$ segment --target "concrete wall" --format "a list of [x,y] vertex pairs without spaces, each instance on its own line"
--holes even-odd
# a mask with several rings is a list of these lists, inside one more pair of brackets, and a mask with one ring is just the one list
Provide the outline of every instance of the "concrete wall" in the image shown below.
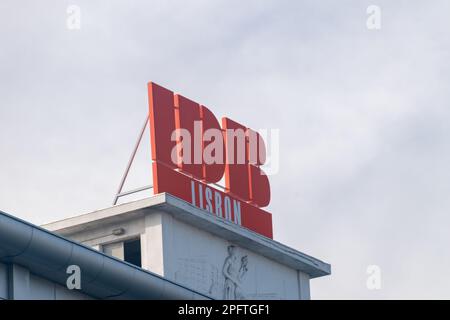
[[[128,221],[122,221],[118,223],[103,223],[100,227],[90,228],[74,234],[66,235],[65,236],[71,239],[79,242],[91,247],[98,249],[100,248],[99,245],[103,244],[114,243],[120,241],[124,241],[129,239],[138,238],[144,233],[144,218],[135,218]],[[114,235],[112,231],[118,228],[123,228],[125,231],[125,233],[120,235]]]
[[29,300],[81,300],[92,299],[92,298],[75,290],[70,290],[65,287],[53,282],[47,280],[30,273],[27,269],[17,265],[9,265],[9,266],[0,263],[0,299]]
[[[122,246],[120,242],[127,240],[140,237],[141,241],[142,261],[143,268],[212,297],[218,299],[310,299],[309,276],[294,269],[238,246],[220,237],[174,218],[171,214],[162,211],[158,213],[154,211],[140,217],[124,221],[101,223],[92,228],[66,236],[90,246],[102,249],[107,253],[122,259],[124,254],[114,254],[114,248]],[[126,233],[119,235],[113,235],[112,230],[123,227]],[[234,272],[236,279],[230,279]],[[231,272],[226,274],[225,269]]]
[[1,263],[0,264],[0,300],[9,298],[8,297],[8,276],[7,267],[5,264]]
[[[170,279],[218,299],[309,299],[309,277],[305,274],[245,249],[239,247],[219,237],[180,221],[167,214],[160,214],[163,238],[162,242],[164,250],[164,276]],[[158,221],[156,213],[153,222]],[[153,230],[160,232],[153,225]]]

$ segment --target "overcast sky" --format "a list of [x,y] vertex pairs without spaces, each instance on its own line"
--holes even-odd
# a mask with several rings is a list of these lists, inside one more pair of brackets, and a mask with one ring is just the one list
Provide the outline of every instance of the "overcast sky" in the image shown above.
[[[450,298],[450,170],[450,35],[450,1],[363,1],[359,0],[325,1],[204,0],[200,1],[33,1],[1,0],[0,10],[0,209],[36,224],[40,224],[110,206],[128,158],[148,108],[146,82],[153,81],[208,106],[218,117],[227,116],[251,128],[280,128],[280,172],[271,177],[274,239],[332,264],[333,275],[312,281],[312,298]],[[151,181],[147,134],[128,187],[147,185]],[[373,4],[381,7],[381,30],[367,29],[367,7]],[[381,267],[381,290],[369,290],[366,285],[368,265]],[[67,7],[73,4],[81,8],[81,30],[67,29]]]

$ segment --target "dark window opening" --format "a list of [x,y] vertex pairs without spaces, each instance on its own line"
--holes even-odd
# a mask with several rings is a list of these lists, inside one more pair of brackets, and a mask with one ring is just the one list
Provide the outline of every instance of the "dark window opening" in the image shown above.
[[124,260],[139,267],[141,267],[141,244],[140,239],[124,242]]

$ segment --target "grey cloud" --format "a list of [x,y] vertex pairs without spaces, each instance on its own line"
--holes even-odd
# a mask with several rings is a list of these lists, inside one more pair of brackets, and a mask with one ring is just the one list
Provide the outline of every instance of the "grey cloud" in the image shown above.
[[[280,173],[271,177],[273,199],[269,210],[273,212],[276,239],[332,263],[333,276],[312,281],[312,298],[448,298],[448,280],[442,275],[450,266],[450,256],[446,247],[450,237],[445,228],[449,223],[448,134],[449,36],[449,1],[435,1],[431,4],[418,1],[377,1],[382,10],[382,30],[373,32],[366,29],[366,8],[372,1],[137,1],[20,1],[3,1],[0,5],[0,181],[0,208],[37,224],[109,206],[147,109],[146,82],[152,80],[209,106],[217,116],[225,115],[256,128],[281,128]],[[366,289],[366,266],[377,263],[382,268],[383,288],[379,292]],[[66,8],[68,4],[78,4],[82,11],[81,31],[70,31],[65,28]],[[132,183],[143,184],[149,179],[148,149],[140,152]]]

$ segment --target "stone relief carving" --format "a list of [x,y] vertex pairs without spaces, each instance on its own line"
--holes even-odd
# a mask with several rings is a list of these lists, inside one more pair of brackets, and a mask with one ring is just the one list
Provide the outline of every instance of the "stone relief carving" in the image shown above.
[[174,272],[174,280],[178,282],[189,286],[197,289],[202,292],[207,292],[209,288],[210,276],[211,270],[213,267],[208,261],[207,257],[198,256],[200,257],[183,258],[179,258],[177,265],[178,269]]
[[211,274],[210,281],[210,285],[208,293],[211,295],[215,295],[215,294],[219,289],[220,291],[219,284],[219,272],[218,268],[212,265],[211,264],[210,276]]
[[240,300],[247,299],[277,299],[281,297],[277,294],[266,290],[264,284],[255,282],[253,271],[248,272],[255,269],[255,263],[245,251],[233,245],[227,245],[225,257],[223,251],[213,255],[202,254],[183,258],[178,258],[174,272],[174,280],[189,287],[218,299]]
[[222,269],[222,273],[224,277],[223,299],[228,300],[245,299],[245,295],[242,284],[245,276],[248,270],[248,256],[246,255],[239,257],[238,252],[236,247],[232,245],[227,247],[228,255],[225,259]]

